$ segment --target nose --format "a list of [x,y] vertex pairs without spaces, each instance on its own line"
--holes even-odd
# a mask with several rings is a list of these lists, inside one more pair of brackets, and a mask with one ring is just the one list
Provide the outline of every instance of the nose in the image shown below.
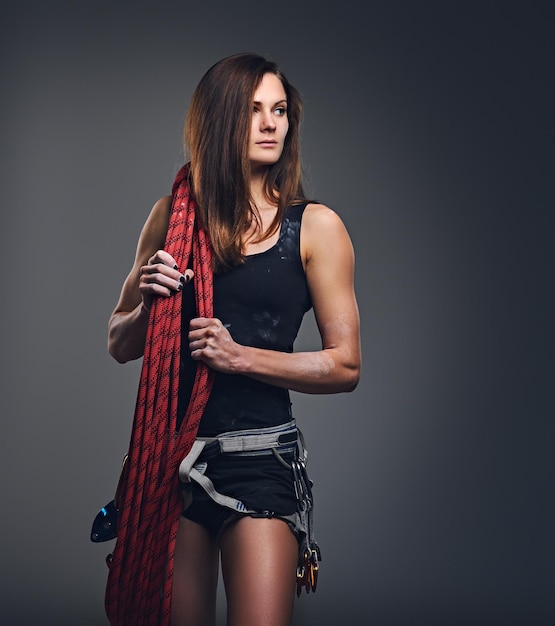
[[262,114],[260,122],[261,129],[265,131],[272,131],[276,129],[276,125],[271,112],[267,111]]

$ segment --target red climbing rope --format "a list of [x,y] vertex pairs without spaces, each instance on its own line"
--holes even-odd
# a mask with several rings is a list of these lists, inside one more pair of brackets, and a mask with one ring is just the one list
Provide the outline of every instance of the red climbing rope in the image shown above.
[[[182,503],[178,482],[178,466],[193,444],[212,383],[211,370],[202,362],[198,362],[191,399],[181,426],[177,432],[177,411],[181,334],[181,308],[182,296],[180,292],[171,297],[154,299],[150,315],[125,477],[122,487],[116,545],[110,561],[105,600],[106,612],[112,626],[169,626],[175,542]],[[172,207],[164,250],[171,254],[182,271],[187,267],[191,254],[197,310],[200,317],[213,317],[213,301],[211,253],[207,235],[195,218],[196,207],[189,185],[189,167],[185,164],[177,174],[172,190]]]

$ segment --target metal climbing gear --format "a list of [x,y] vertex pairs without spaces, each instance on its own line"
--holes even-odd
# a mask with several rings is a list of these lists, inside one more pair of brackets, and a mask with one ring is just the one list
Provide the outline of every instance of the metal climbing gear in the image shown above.
[[291,463],[301,523],[306,529],[306,534],[301,542],[296,575],[297,597],[301,594],[303,587],[307,593],[316,591],[318,579],[319,563],[321,559],[321,551],[314,538],[313,527],[313,506],[312,483],[308,477],[306,466],[307,452],[301,439],[303,454]]

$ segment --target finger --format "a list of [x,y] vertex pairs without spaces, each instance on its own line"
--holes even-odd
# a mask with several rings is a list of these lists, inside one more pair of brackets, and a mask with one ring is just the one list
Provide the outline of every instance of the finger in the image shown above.
[[188,344],[189,350],[191,354],[198,358],[202,355],[205,350],[208,349],[209,345],[210,338],[206,334],[205,330],[196,330],[198,331],[189,332],[188,337]]
[[151,282],[141,281],[139,289],[144,299],[151,299],[156,296],[169,296],[176,293],[176,290],[170,287],[155,282]]
[[200,340],[196,340],[194,341],[189,341],[189,350],[192,354],[193,353],[195,352],[200,354],[203,350],[207,348],[206,341]]
[[146,265],[141,266],[139,272],[141,277],[142,276],[163,275],[176,281],[184,284],[190,281],[191,274],[181,274],[178,270],[163,263],[149,263]]
[[163,250],[157,250],[150,258],[148,262],[149,265],[154,265],[160,263],[172,268],[178,270],[178,266],[174,258],[167,251]]
[[191,351],[191,358],[196,361],[198,361],[202,360],[203,355],[203,351],[199,349],[200,350],[195,350]]
[[162,293],[168,295],[172,292],[182,291],[185,283],[184,278],[173,270],[171,270],[171,275],[169,274],[170,270],[167,266],[157,265],[155,266],[145,266],[141,269],[141,273],[139,287],[140,290],[147,290],[158,294]]
[[198,329],[189,331],[187,338],[190,350],[201,349],[208,347],[208,343],[214,337],[214,333],[210,331],[210,328],[206,327]]
[[159,273],[172,277],[174,277],[177,281],[181,275],[179,271],[173,267],[169,266],[164,263],[156,261],[154,257],[151,257],[146,265],[141,266],[140,271],[141,276],[144,275],[157,274]]
[[209,318],[197,317],[199,318],[193,318],[190,320],[189,329],[192,331],[206,328],[211,322],[212,320]]

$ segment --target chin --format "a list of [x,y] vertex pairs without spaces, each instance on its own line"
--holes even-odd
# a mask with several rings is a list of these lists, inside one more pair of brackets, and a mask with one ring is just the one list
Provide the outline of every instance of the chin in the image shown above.
[[278,162],[281,156],[282,152],[281,150],[277,151],[253,151],[254,153],[249,158],[251,163],[254,167],[259,166],[267,166],[272,165]]
[[254,164],[258,163],[262,165],[263,164],[267,165],[276,163],[280,158],[283,152],[279,151],[271,152],[268,151],[261,154],[259,153],[250,157],[251,162]]

